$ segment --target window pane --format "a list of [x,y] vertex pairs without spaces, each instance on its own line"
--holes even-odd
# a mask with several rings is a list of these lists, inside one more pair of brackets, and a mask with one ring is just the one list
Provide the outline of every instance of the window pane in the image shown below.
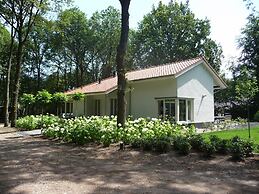
[[186,101],[184,100],[179,100],[179,120],[182,121],[186,121]]
[[100,100],[95,100],[95,115],[100,116]]
[[163,100],[159,100],[158,103],[158,113],[159,117],[163,117]]
[[191,107],[191,100],[188,100],[187,104],[188,102],[188,120],[191,121],[192,120],[191,115],[192,112]]

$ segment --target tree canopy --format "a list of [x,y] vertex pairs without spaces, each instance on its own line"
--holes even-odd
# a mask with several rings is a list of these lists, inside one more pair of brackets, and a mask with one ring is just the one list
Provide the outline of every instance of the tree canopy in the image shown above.
[[160,2],[156,8],[154,5],[151,12],[144,16],[144,18],[140,23],[138,29],[135,33],[132,43],[134,48],[134,64],[139,67],[151,65],[156,65],[174,61],[182,60],[203,55],[204,55],[211,65],[218,71],[221,63],[222,51],[221,47],[216,42],[209,38],[210,32],[210,24],[208,19],[197,19],[194,14],[190,9],[188,3],[179,3],[175,1],[172,1],[167,5]]

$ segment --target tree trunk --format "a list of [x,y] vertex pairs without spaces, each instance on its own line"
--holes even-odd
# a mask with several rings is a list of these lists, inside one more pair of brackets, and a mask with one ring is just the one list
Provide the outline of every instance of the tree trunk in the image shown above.
[[5,118],[4,121],[4,127],[8,127],[9,123],[9,110],[10,94],[9,96],[10,88],[10,83],[11,71],[12,63],[13,51],[14,39],[15,33],[13,27],[11,27],[11,40],[9,54],[7,69],[6,82],[5,94],[4,107]]
[[15,77],[14,90],[14,94],[12,106],[12,110],[11,127],[15,127],[16,125],[17,116],[18,108],[18,101],[20,85],[20,82],[21,66],[23,54],[23,45],[22,40],[19,40],[17,54],[17,59],[16,68]]
[[125,71],[124,62],[124,57],[126,53],[127,45],[128,41],[129,23],[129,15],[128,11],[130,3],[130,0],[119,0],[121,4],[121,10],[122,8],[121,15],[121,32],[119,46],[118,44],[117,51],[116,61],[117,67],[118,81],[117,86],[118,90],[117,95],[118,103],[117,124],[117,126],[121,125],[121,127],[124,127],[126,118],[126,101],[125,97],[126,83]]

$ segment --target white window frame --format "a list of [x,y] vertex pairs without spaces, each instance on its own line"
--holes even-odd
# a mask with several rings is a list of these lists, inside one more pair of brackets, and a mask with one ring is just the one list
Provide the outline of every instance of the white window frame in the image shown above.
[[[160,108],[158,103],[161,101],[163,102],[163,118],[165,118],[166,114],[165,116],[166,106],[165,108],[166,101],[170,101],[171,100],[175,102],[175,121],[178,122],[182,123],[187,122],[192,122],[193,120],[193,103],[194,99],[188,98],[159,98],[158,100],[157,98],[158,116],[162,116],[158,113],[160,113],[159,108]],[[180,122],[180,105],[179,101],[181,100],[184,100],[185,102],[185,120],[181,120]],[[190,110],[189,110],[188,101],[189,103],[190,101]],[[189,115],[189,111],[190,111],[191,111],[190,115]],[[189,119],[189,116],[191,117]]]

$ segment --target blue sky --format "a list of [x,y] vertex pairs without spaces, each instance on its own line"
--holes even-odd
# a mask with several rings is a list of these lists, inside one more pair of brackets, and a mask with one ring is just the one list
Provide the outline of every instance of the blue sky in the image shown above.
[[[239,56],[240,51],[237,50],[237,38],[240,36],[241,28],[245,26],[246,22],[246,18],[250,12],[246,8],[243,0],[189,0],[190,6],[196,17],[203,19],[207,17],[211,23],[211,38],[217,42],[221,44],[225,58],[223,71],[225,71],[227,67],[226,66],[228,59],[231,57]],[[144,15],[151,11],[153,5],[157,5],[159,1],[161,1],[164,3],[168,3],[170,0],[131,0],[130,11],[130,28],[137,28],[138,21],[141,21]],[[120,9],[119,0],[74,0],[74,4],[87,14],[88,17],[92,15],[93,12],[102,10],[106,8],[110,5]],[[259,5],[259,0],[253,0],[258,11]]]

